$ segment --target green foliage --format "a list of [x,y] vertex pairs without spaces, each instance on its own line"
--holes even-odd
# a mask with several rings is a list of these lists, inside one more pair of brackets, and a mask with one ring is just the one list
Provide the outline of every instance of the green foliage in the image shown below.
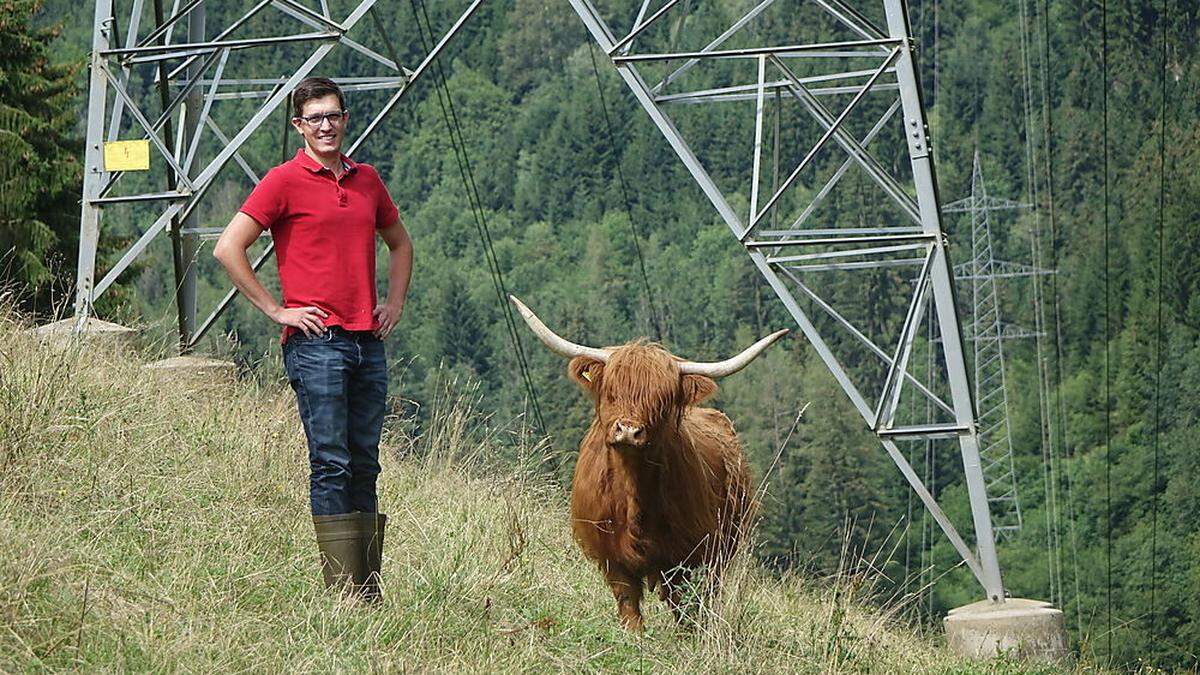
[[[22,301],[31,306],[36,298],[45,299],[50,283],[67,263],[77,238],[78,214],[76,207],[80,176],[74,128],[77,118],[77,90],[74,79],[79,67],[75,64],[55,62],[52,47],[58,31],[33,26],[32,17],[40,8],[42,0],[3,0],[0,4],[0,286],[13,285],[22,290]],[[57,277],[64,285],[69,279]]]
[[447,363],[451,365],[463,364],[469,367],[471,372],[477,375],[488,372],[489,351],[481,315],[471,298],[461,276],[452,272],[438,302],[437,340],[443,347]]

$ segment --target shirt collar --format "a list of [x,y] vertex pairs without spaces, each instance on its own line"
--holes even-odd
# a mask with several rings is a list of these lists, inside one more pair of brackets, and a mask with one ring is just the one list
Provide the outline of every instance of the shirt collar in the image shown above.
[[[305,152],[304,148],[299,148],[297,152],[295,159],[301,166],[314,173],[319,173],[326,168],[310,156]],[[345,168],[348,173],[353,172],[357,170],[357,164],[344,154],[341,154],[341,159]]]

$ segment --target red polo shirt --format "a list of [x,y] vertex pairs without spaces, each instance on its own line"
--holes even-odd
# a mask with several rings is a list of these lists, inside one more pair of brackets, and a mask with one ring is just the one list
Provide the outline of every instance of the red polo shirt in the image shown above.
[[[340,179],[301,149],[294,158],[272,169],[255,188],[239,209],[265,229],[270,229],[274,241],[284,308],[316,306],[330,314],[323,322],[328,326],[340,326],[347,330],[372,330],[378,327],[373,315],[377,299],[375,285],[375,230],[396,224],[400,215],[378,174],[370,164],[355,164],[343,154],[342,159],[347,169]],[[283,342],[297,328],[284,327]]]

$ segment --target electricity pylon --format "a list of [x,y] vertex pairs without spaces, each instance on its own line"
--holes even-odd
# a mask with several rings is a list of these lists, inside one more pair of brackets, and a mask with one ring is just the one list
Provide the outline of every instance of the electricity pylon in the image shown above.
[[[994,603],[1005,600],[980,457],[978,428],[964,351],[924,107],[915,64],[915,49],[904,0],[882,0],[882,15],[873,18],[839,0],[814,0],[812,26],[824,28],[821,41],[776,41],[745,29],[776,2],[760,1],[718,35],[689,49],[636,51],[635,45],[675,10],[678,0],[668,0],[652,13],[646,0],[623,36],[617,35],[590,0],[569,0],[591,34],[787,309],[862,417]],[[714,140],[683,134],[668,107],[683,104],[732,104],[740,101],[753,102],[753,141],[744,151],[750,169],[748,186],[719,185],[689,141],[709,145]],[[975,532],[975,551],[969,547],[896,445],[902,440],[957,439]],[[892,332],[870,330],[849,296],[884,270],[898,267],[919,270],[910,285],[896,284],[886,293],[891,300],[903,299],[907,310],[891,324]],[[851,170],[855,170],[861,199],[863,182],[892,209],[872,213],[877,222],[840,222],[821,207]],[[928,306],[940,341],[943,383],[923,382],[911,371],[910,357]],[[813,124],[812,136],[793,150],[780,151],[782,104]],[[935,404],[942,416],[930,425],[902,419],[900,399],[907,390]],[[772,158],[786,157],[791,167],[782,181],[766,181],[769,162],[764,146],[772,138]],[[680,85],[706,66],[710,73],[697,78],[699,89]],[[784,230],[769,225],[780,215],[791,224]],[[873,152],[879,145],[892,152],[883,162]],[[748,209],[735,208],[733,194],[748,201]],[[767,129],[767,109],[774,105],[773,131]]]
[[970,196],[946,205],[942,212],[970,214],[972,258],[955,267],[957,279],[969,282],[972,311],[967,337],[972,343],[975,396],[980,443],[980,454],[994,531],[1000,537],[1019,531],[1023,525],[1013,456],[1007,379],[1003,344],[1006,340],[1037,337],[1038,333],[1003,322],[1001,315],[998,279],[1040,275],[1050,272],[1020,263],[998,260],[994,258],[991,213],[1028,208],[1030,205],[988,195],[978,150],[974,153]]
[[[200,241],[217,237],[220,227],[201,227],[196,220],[209,195],[224,187],[257,184],[264,168],[261,149],[252,147],[279,132],[263,128],[271,115],[283,107],[283,149],[288,148],[290,91],[304,78],[320,71],[366,101],[368,92],[390,92],[376,109],[354,109],[357,133],[346,151],[353,154],[368,139],[484,1],[472,0],[450,29],[412,70],[400,63],[374,11],[378,0],[351,0],[344,14],[332,11],[328,0],[314,4],[298,0],[260,0],[250,3],[177,0],[168,15],[161,0],[132,0],[118,16],[113,0],[96,0],[90,69],[83,190],[75,305],[76,328],[82,329],[96,302],[164,231],[171,237],[181,352],[193,349],[236,295],[231,288],[197,326],[196,257]],[[117,233],[136,239],[96,282],[97,255],[105,217],[112,223],[149,224]],[[336,47],[341,49],[339,65],[354,76],[317,70]],[[268,241],[252,264],[256,272],[273,255],[273,242]],[[208,9],[220,10],[221,23],[213,21]],[[253,58],[266,51],[271,58]]]

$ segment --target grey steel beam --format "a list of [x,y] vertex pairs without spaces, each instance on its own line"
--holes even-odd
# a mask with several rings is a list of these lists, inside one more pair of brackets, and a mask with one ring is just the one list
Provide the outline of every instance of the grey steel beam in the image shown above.
[[[95,301],[128,266],[135,260],[175,216],[186,218],[210,185],[212,180],[247,139],[286,98],[289,92],[324,59],[337,43],[327,42],[316,47],[313,53],[284,83],[272,97],[268,99],[242,128],[193,181],[194,189],[192,200],[170,205],[126,252],[92,290],[91,302]],[[349,29],[357,23],[376,0],[362,0],[344,23]],[[100,52],[96,51],[98,61]]]
[[[777,0],[764,0],[732,24],[727,30],[700,50],[700,54],[708,54],[726,41]],[[651,89],[651,94],[656,95],[672,82],[700,62],[700,57],[692,57]]]
[[801,56],[812,53],[829,54],[831,58],[877,58],[882,54],[871,47],[888,47],[895,48],[901,43],[895,39],[886,39],[791,45],[771,47],[757,47],[741,49],[621,55],[611,57],[614,63],[620,64],[688,59],[732,59],[755,58],[764,55],[776,55],[784,57]]
[[[409,78],[405,75],[393,75],[389,76],[333,77],[330,78],[342,88],[359,84],[375,84],[386,83],[396,87],[405,83]],[[220,87],[246,87],[259,86],[278,87],[286,81],[286,75],[275,78],[222,78],[219,84]],[[202,78],[198,81],[198,85],[211,85],[214,80],[207,78]],[[186,84],[187,80],[176,80],[172,82],[172,86],[181,86]]]
[[[239,152],[235,150],[233,154],[233,159],[239,166],[255,186],[261,181],[258,175],[249,165]],[[213,119],[210,117],[205,120],[206,124],[221,143],[226,146],[230,145],[231,141],[223,132]]]
[[[213,38],[217,40],[223,40],[236,31],[249,21],[270,4],[271,0],[258,0],[246,13],[231,23]],[[187,58],[168,73],[167,80],[173,80],[181,72],[187,69],[195,57],[193,56]],[[170,44],[170,39],[166,41]]]
[[961,426],[928,424],[888,428],[879,430],[879,435],[889,438],[900,439],[910,439],[915,440],[956,438],[964,434],[970,433],[970,428]]
[[935,238],[930,274],[938,331],[942,340],[942,351],[957,425],[971,427],[972,433],[959,436],[960,452],[971,509],[982,576],[980,580],[987,596],[993,602],[1004,602],[1005,595],[992,528],[986,489],[979,457],[978,439],[974,432],[975,422],[974,405],[968,380],[959,320],[954,293],[954,281],[942,235],[937,182],[927,135],[927,124],[912,52],[907,14],[903,0],[884,0],[889,35],[904,40],[906,47],[901,51],[896,67],[905,123],[905,138],[908,145],[922,226]]
[[[316,12],[293,0],[272,0],[272,4],[277,9],[313,27],[324,27],[339,33],[345,33],[346,28],[329,17]],[[396,68],[395,63],[391,67]]]
[[[917,235],[921,237],[925,237],[920,227],[858,227],[836,228],[818,228],[798,230],[791,229],[785,230],[759,230],[755,233],[760,237],[833,237],[853,235]],[[747,241],[746,246],[764,246],[771,245],[769,241],[761,240]]]
[[183,193],[176,191],[168,191],[166,192],[147,193],[109,197],[101,197],[88,200],[91,204],[100,205],[144,201],[154,201],[188,199],[191,193]]
[[[139,47],[148,45],[169,32],[177,22],[184,18],[191,10],[206,0],[191,0],[181,8],[178,7],[178,0],[170,16],[165,18],[161,24],[160,24],[144,38],[132,45]],[[165,42],[170,43],[169,36]]]
[[[331,21],[324,22],[322,17],[316,19],[310,18],[315,14],[298,4],[289,0],[272,0],[273,6],[281,12],[311,27],[317,28],[323,26],[336,26],[340,31],[341,25]],[[403,66],[391,58],[385,56],[348,37],[343,33],[339,39],[340,43],[374,61],[399,72],[404,72]]]
[[107,83],[125,104],[130,114],[144,130],[150,143],[157,149],[162,157],[175,172],[177,179],[189,189],[195,189],[194,184],[187,178],[186,173],[176,161],[172,152],[168,149],[157,135],[153,126],[144,116],[133,100],[103,62],[98,66],[101,73],[108,79]]
[[[190,135],[191,139],[182,165],[185,170],[190,170],[200,143],[202,127],[207,123],[216,91],[220,85],[224,70],[230,51],[223,50],[218,60],[210,85],[208,93],[200,104],[201,109],[194,126],[185,125],[185,136]],[[195,100],[200,99],[200,96],[195,96],[188,102],[195,106]],[[199,80],[199,75],[197,71],[195,80]]]
[[835,139],[850,158],[859,163],[862,169],[911,217],[913,221],[919,223],[919,218],[917,206],[908,193],[904,191],[895,178],[882,167],[879,163],[853,136],[836,126],[832,112],[828,110],[782,61],[775,59],[775,64],[780,70],[793,84],[791,91],[809,110],[813,117],[824,127],[833,131]]
[[[136,43],[137,34],[139,30],[143,4],[143,0],[134,0],[132,4],[129,22],[126,37],[126,46],[133,47]],[[117,99],[113,106],[107,138],[113,140],[118,138],[123,115],[123,103],[122,99]],[[121,65],[120,80],[123,87],[128,81],[131,69],[128,65]]]
[[[197,272],[196,265],[200,243],[199,236],[183,232],[197,227],[194,211],[185,221],[173,223],[170,233],[175,271],[177,320],[181,353],[187,353],[190,337],[195,329],[197,298]],[[191,170],[191,162],[204,130],[203,120],[207,118],[211,107],[211,99],[205,100],[202,89],[193,84],[184,105],[180,139],[192,139],[184,160],[183,169],[185,180]],[[207,33],[207,14],[205,4],[200,4],[190,12],[187,19],[188,40],[192,42],[204,41]],[[220,52],[213,78],[219,82],[231,51],[227,49]],[[203,74],[204,66],[194,62],[189,66],[188,79],[193,82],[198,81]]]
[[112,0],[96,0],[93,29],[92,50],[89,63],[89,89],[87,122],[86,126],[80,225],[80,237],[77,266],[75,308],[75,330],[81,330],[92,312],[96,253],[98,245],[101,208],[94,202],[100,195],[100,189],[106,178],[103,163],[104,122],[107,96],[106,79],[102,68],[103,60],[102,52],[109,47],[111,36]]
[[763,136],[763,120],[766,85],[765,75],[766,71],[766,56],[760,56],[758,60],[758,75],[757,90],[755,96],[756,105],[755,110],[755,135],[753,151],[749,213],[748,220],[754,220],[757,209],[760,180],[760,172]]
[[883,234],[879,235],[819,237],[804,238],[793,240],[761,240],[746,241],[743,245],[751,249],[766,247],[794,246],[835,245],[856,245],[877,243],[927,241],[937,236],[926,232],[911,232],[905,230],[894,234]]
[[918,266],[923,264],[924,258],[902,258],[898,259],[840,263],[812,264],[797,265],[793,264],[786,265],[786,269],[802,273],[832,271],[842,271],[896,267]]
[[[697,98],[702,99],[718,95],[744,93],[756,95],[757,84],[745,84],[671,94],[656,95],[655,100],[660,103],[673,102],[685,99]],[[872,75],[875,69],[861,69],[855,70],[806,76],[798,79],[802,83],[807,84],[864,78]],[[775,80],[765,85],[771,90],[788,86],[788,80]]]
[[[371,91],[389,89],[399,89],[405,87],[409,78],[379,78],[373,82],[360,84],[352,84],[341,86],[343,92]],[[213,96],[214,100],[236,100],[268,98],[274,93],[274,89],[266,90],[242,91],[217,93]]]
[[[806,295],[819,307],[882,360],[884,364],[890,368],[894,362],[884,350],[877,345],[827,302],[796,276],[791,266],[779,266],[784,276],[788,277],[799,290]],[[936,405],[947,413],[953,414],[953,409],[925,385],[905,370],[903,370],[905,377]],[[928,256],[913,260],[915,264],[924,265],[928,257]]]
[[765,214],[770,211],[829,140],[837,134],[843,122],[865,97],[872,87],[895,60],[900,52],[895,48],[885,59],[838,116],[834,119],[816,143],[778,188],[760,211],[754,215],[739,239],[744,240],[762,220]]
[[838,0],[813,0],[829,14],[862,37],[868,39],[883,39],[887,37],[886,33],[867,18],[852,7]]
[[[271,37],[218,40],[200,43],[192,43],[134,48],[130,50],[111,50],[108,56],[121,55],[116,52],[132,52],[128,57],[129,63],[150,63],[160,61],[194,57],[225,49],[242,49],[298,42],[337,40],[341,34],[333,32],[313,32]],[[177,73],[171,72],[172,77]]]
[[774,264],[788,263],[833,258],[884,254],[915,250],[928,250],[928,243],[913,243],[896,245],[858,249],[846,249],[807,254],[802,254],[774,257],[768,257],[768,262]]
[[[194,348],[207,333],[240,292],[237,288],[233,287],[228,290],[222,299],[212,311],[200,325],[188,341],[187,348]],[[253,271],[258,272],[274,252],[274,241],[270,240],[266,248],[252,264]]]
[[679,0],[669,0],[648,19],[635,25],[629,34],[613,45],[613,47],[607,52],[610,56],[619,50],[631,44],[636,37],[656,22],[672,8],[677,4]]
[[[181,229],[181,233],[185,235],[193,235],[198,237],[203,240],[213,240],[218,239],[225,229],[224,227],[197,227],[193,228],[187,228]],[[259,239],[270,239],[271,235],[268,231],[264,231],[259,235]]]
[[894,412],[899,402],[913,344],[925,307],[930,280],[929,269],[933,256],[932,245],[918,277],[918,282],[912,292],[909,308],[903,323],[895,355],[892,359],[876,409],[876,420],[875,431],[892,427],[894,422]]
[[347,151],[347,155],[352,155],[357,149],[376,129],[387,117],[404,96],[410,86],[419,79],[440,54],[462,27],[474,14],[482,4],[484,0],[473,0],[451,27],[434,46],[430,52],[412,72],[406,84],[389,99]]
[[[637,15],[634,20],[633,25],[637,26],[641,24],[648,10],[651,0],[643,0]],[[630,41],[621,49],[622,53],[627,53],[632,46],[632,41]]]
[[[848,157],[839,167],[813,198],[808,205],[791,225],[792,229],[798,229],[815,211],[856,161],[854,157]],[[898,97],[859,143],[864,152],[869,145],[900,108],[900,102]]]
[[[708,103],[728,103],[755,100],[756,93],[746,93],[746,88],[756,89],[756,85],[739,85],[727,88],[737,90],[733,92],[721,92],[714,90],[704,90],[655,97],[658,102],[679,105],[694,105]],[[857,93],[860,88],[856,86],[849,85],[843,86],[810,88],[808,91],[814,96],[823,97]],[[898,91],[898,86],[891,83],[878,83],[872,88],[871,93]],[[767,84],[767,90],[773,93],[790,89],[790,83],[784,82],[780,84]]]

